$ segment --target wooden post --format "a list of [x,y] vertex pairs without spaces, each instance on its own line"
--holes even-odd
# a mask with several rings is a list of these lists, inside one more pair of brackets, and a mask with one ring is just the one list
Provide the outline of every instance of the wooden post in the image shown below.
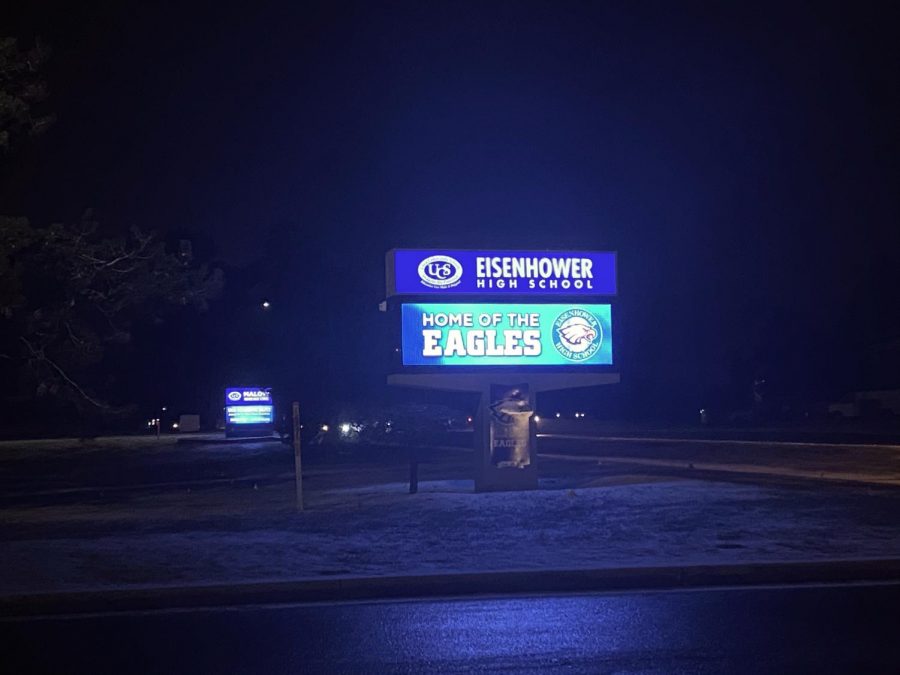
[[294,401],[292,405],[293,450],[294,448],[295,472],[296,500],[298,511],[303,511],[302,465],[301,456],[301,446],[299,402]]
[[409,492],[411,494],[417,493],[418,489],[418,452],[417,448],[411,448],[409,457],[410,463]]

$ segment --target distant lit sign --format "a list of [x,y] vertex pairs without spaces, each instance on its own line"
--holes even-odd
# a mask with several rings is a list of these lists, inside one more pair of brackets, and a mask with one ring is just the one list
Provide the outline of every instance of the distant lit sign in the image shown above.
[[599,295],[616,295],[616,254],[612,252],[520,251],[446,250],[423,250],[397,249],[387,253],[387,295],[431,295],[487,294],[570,295],[576,296]]
[[402,305],[402,363],[407,366],[595,366],[612,364],[612,342],[611,309],[609,304],[454,304],[410,303]]
[[270,424],[274,422],[274,410],[271,392],[268,388],[252,387],[241,387],[239,388],[228,388],[225,392],[225,401],[226,423],[230,425],[253,424]]
[[272,403],[271,393],[269,389],[255,388],[230,388],[226,390],[226,405],[244,404],[245,405],[259,403]]
[[226,422],[229,424],[271,424],[274,420],[274,410],[272,405],[231,405],[226,407]]

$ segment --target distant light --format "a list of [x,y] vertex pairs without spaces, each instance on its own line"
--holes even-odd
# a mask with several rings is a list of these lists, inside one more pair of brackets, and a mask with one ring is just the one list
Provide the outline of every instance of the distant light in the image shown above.
[[270,308],[271,305],[269,301],[267,300],[263,300],[261,304],[261,305],[263,309],[267,309]]
[[538,423],[542,420],[541,419],[540,416],[536,415],[534,417],[535,422]]
[[470,415],[468,418],[467,416],[467,423],[472,423],[473,419]]
[[148,427],[152,427],[154,424],[155,423],[154,420],[148,420],[147,425]]
[[349,434],[351,427],[352,426],[348,423],[342,423],[340,426],[340,430],[342,434]]
[[179,428],[179,424],[176,422],[175,421],[172,425],[172,428],[177,430]]
[[321,427],[321,431],[323,432],[327,432],[329,431],[329,427],[327,424],[323,424]]
[[161,410],[163,411],[167,411],[167,407],[166,406],[162,406]]
[[558,420],[561,416],[561,415],[558,411],[555,415],[555,416]]

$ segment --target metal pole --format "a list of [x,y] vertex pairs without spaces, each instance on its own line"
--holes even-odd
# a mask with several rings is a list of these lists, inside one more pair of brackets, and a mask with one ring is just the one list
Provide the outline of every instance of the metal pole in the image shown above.
[[303,511],[302,469],[301,452],[300,420],[299,402],[294,401],[292,405],[293,450],[294,448],[295,471],[296,501],[298,511]]

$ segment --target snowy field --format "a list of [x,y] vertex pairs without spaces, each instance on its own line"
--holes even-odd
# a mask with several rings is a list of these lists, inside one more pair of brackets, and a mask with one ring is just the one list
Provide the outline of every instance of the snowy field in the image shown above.
[[[0,566],[0,594],[148,586],[253,582],[347,576],[395,575],[521,569],[557,569],[900,557],[900,493],[892,488],[815,486],[776,487],[634,475],[584,477],[583,463],[556,463],[553,474],[537,492],[473,494],[470,480],[424,480],[417,495],[408,495],[405,482],[380,479],[378,471],[370,471],[373,484],[336,488],[329,466],[310,471],[306,512],[294,512],[290,474],[264,482],[212,484],[204,488],[160,488],[116,497],[79,498],[55,504],[9,506],[0,511],[0,531],[5,541]],[[566,479],[566,465],[577,480]]]

